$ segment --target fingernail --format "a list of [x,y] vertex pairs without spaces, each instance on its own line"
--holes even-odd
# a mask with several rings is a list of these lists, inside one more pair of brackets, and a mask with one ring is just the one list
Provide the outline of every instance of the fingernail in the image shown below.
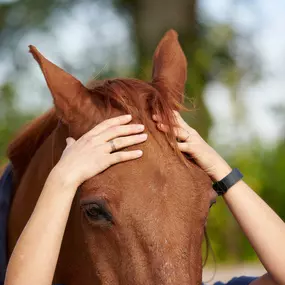
[[145,133],[140,135],[139,135],[141,139],[145,139],[149,136]]
[[156,115],[152,115],[152,118],[155,119],[156,119]]
[[144,125],[140,124],[138,124],[137,127],[139,130],[143,130],[144,129]]
[[124,116],[129,119],[133,117],[132,116],[131,114],[128,114]]
[[136,152],[138,156],[142,156],[143,153],[142,150],[137,150]]

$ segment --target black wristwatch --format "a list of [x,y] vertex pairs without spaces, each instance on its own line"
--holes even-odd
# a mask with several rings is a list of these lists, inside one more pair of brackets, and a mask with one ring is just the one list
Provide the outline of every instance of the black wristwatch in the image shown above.
[[243,176],[241,172],[236,168],[234,168],[228,175],[221,180],[213,183],[213,188],[219,196],[220,196],[226,193],[228,190],[229,189],[240,180],[244,177]]

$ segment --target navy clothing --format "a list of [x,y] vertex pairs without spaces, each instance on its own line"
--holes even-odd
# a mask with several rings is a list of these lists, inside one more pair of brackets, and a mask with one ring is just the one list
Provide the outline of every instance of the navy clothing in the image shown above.
[[226,283],[221,282],[219,281],[214,283],[214,285],[248,285],[253,281],[259,278],[257,277],[250,277],[246,276],[243,276],[239,277],[235,277],[231,279],[231,280]]
[[13,179],[12,166],[10,163],[6,168],[3,174],[0,178],[0,285],[4,284],[5,273],[8,261],[7,258],[7,229],[8,217],[11,203],[12,199],[13,189]]
[[[0,285],[4,285],[5,274],[8,262],[7,255],[7,228],[8,216],[12,200],[13,190],[13,177],[12,168],[11,164],[9,164],[0,178]],[[248,285],[254,280],[258,277],[250,277],[242,276],[240,277],[236,277],[232,279],[228,283],[217,282],[213,285]]]

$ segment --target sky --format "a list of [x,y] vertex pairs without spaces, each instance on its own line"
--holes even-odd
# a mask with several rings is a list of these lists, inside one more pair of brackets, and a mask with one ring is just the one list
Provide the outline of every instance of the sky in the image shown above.
[[226,144],[235,140],[246,140],[250,138],[254,135],[258,135],[264,142],[270,144],[275,142],[279,138],[284,136],[284,122],[274,116],[271,108],[275,106],[285,105],[285,64],[285,36],[284,32],[285,22],[284,11],[285,13],[285,1],[281,0],[270,1],[262,0],[241,1],[248,6],[242,5],[234,11],[231,8],[230,1],[224,0],[202,0],[201,5],[213,19],[222,22],[229,22],[233,23],[237,30],[241,33],[248,31],[254,31],[254,36],[251,40],[256,53],[260,56],[262,63],[263,76],[259,82],[247,87],[243,89],[243,96],[245,104],[247,117],[247,123],[243,125],[241,130],[236,131],[231,123],[231,106],[229,98],[228,90],[218,84],[213,84],[207,91],[207,98],[208,105],[213,114],[220,114],[216,119],[216,125],[212,132],[213,139],[222,144]]
[[[271,108],[275,106],[285,105],[285,86],[284,82],[285,74],[284,64],[285,60],[285,36],[283,30],[285,26],[285,0],[270,1],[262,0],[238,0],[239,5],[232,6],[233,0],[200,0],[200,8],[212,19],[219,22],[229,22],[233,24],[237,31],[242,34],[252,30],[254,35],[250,40],[256,54],[261,58],[263,75],[262,79],[258,82],[242,88],[242,99],[246,110],[243,124],[236,124],[233,115],[233,111],[228,89],[217,82],[210,84],[205,91],[206,103],[212,113],[215,124],[210,136],[217,145],[232,144],[237,144],[257,136],[265,143],[271,144],[284,135],[284,123],[273,115]],[[21,92],[20,108],[38,108],[47,109],[51,104],[51,98],[48,94],[43,77],[27,50],[27,46],[31,43],[35,45],[50,59],[60,65],[64,63],[70,66],[77,67],[73,74],[86,83],[87,76],[105,71],[111,66],[115,65],[121,74],[127,69],[128,64],[134,62],[134,56],[131,48],[127,20],[123,18],[110,6],[100,6],[95,3],[91,6],[78,5],[64,17],[57,18],[57,14],[49,21],[53,31],[50,35],[34,33],[23,37],[19,43],[19,47],[29,65],[29,73],[23,74],[17,79],[18,87]],[[85,52],[84,44],[96,38],[96,53],[89,55],[95,65],[84,69],[79,65]],[[9,72],[9,63],[2,62],[0,69],[0,84],[5,72]],[[91,24],[86,20],[91,18],[96,19]],[[31,78],[41,84],[31,84]]]

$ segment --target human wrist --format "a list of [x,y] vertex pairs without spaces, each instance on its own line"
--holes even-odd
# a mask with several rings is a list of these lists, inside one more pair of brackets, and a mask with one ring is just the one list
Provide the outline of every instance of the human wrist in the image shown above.
[[53,183],[60,184],[63,190],[64,189],[68,189],[69,191],[73,191],[77,189],[79,187],[80,183],[78,182],[76,177],[70,173],[67,174],[63,167],[59,164],[57,164],[52,170],[49,175],[48,178],[48,180],[52,181]]
[[228,165],[226,161],[223,160],[218,163],[217,163],[211,176],[212,176],[212,179],[215,183],[215,181],[219,181],[221,180],[229,174],[232,170],[232,168]]

